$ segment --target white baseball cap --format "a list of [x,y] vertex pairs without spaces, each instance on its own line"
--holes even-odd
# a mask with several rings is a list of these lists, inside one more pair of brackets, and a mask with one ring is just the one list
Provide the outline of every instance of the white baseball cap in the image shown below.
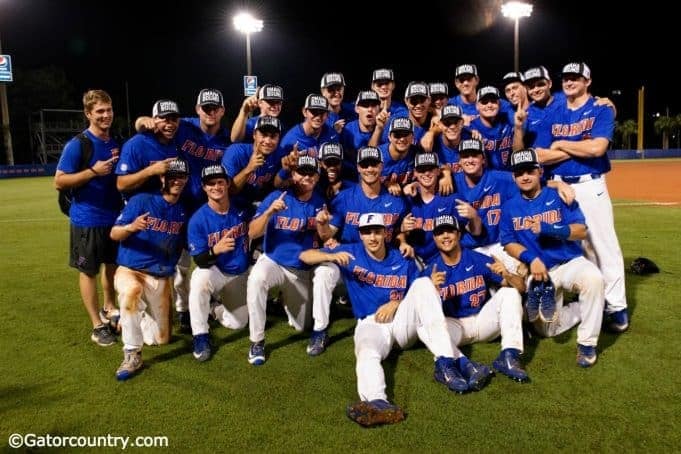
[[359,228],[375,226],[385,227],[384,216],[380,213],[364,213],[360,215],[359,224]]

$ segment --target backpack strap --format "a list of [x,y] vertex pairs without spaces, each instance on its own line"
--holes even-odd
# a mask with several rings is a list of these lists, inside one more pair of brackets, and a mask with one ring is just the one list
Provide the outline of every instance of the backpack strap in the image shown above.
[[81,157],[80,161],[79,170],[82,170],[88,167],[93,154],[93,148],[94,146],[92,140],[84,133],[86,132],[81,132],[76,136],[81,144]]

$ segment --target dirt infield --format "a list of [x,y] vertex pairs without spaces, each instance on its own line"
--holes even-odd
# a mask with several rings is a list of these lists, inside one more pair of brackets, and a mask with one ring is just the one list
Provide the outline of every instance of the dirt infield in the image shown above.
[[673,202],[681,204],[681,160],[666,159],[662,160],[642,160],[612,161],[613,170],[607,176],[608,189],[612,199],[621,199],[666,203]]

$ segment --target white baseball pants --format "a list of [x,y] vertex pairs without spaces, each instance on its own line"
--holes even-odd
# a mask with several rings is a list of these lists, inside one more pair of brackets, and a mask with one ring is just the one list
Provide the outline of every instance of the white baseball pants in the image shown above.
[[210,305],[211,297],[218,297],[223,302],[214,308],[215,317],[224,327],[237,330],[245,327],[248,322],[248,311],[246,301],[246,292],[247,274],[236,275],[224,274],[216,265],[207,269],[197,268],[192,272],[189,297],[189,307],[192,331],[193,336],[209,333],[208,317],[211,309]]
[[186,249],[183,249],[177,264],[173,284],[175,292],[174,294],[175,300],[175,307],[177,312],[186,312],[188,309],[188,303],[189,287],[190,280],[189,271],[191,264],[191,257]]

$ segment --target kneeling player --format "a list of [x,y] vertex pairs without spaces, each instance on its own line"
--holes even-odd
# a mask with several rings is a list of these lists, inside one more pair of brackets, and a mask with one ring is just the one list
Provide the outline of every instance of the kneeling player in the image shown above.
[[[228,194],[230,180],[223,166],[218,164],[205,167],[201,172],[202,187],[209,200],[191,218],[188,228],[189,248],[197,267],[192,273],[189,298],[189,307],[193,338],[193,356],[200,361],[207,361],[211,355],[208,320],[210,311],[223,326],[232,329],[240,329],[246,326],[248,319],[248,311],[246,303],[246,294],[247,270],[249,262],[247,228],[244,212],[231,206]],[[211,296],[223,302],[211,309]]]
[[[533,283],[552,281],[555,288],[579,292],[579,305],[561,306],[556,313],[553,295],[539,300],[539,312],[551,314],[534,322],[536,329],[545,336],[554,336],[581,321],[577,333],[577,364],[581,367],[591,367],[597,360],[596,347],[602,321],[604,302],[604,283],[602,275],[596,266],[582,255],[580,241],[586,237],[587,231],[584,216],[576,201],[569,205],[564,203],[555,189],[548,187],[542,188],[540,183],[542,171],[534,148],[513,152],[510,161],[515,181],[521,193],[503,204],[500,226],[500,240],[509,254],[528,265]],[[537,298],[528,298],[528,315],[531,319],[537,311],[536,307],[529,308],[529,304],[537,304]],[[575,308],[580,314],[573,314]]]

